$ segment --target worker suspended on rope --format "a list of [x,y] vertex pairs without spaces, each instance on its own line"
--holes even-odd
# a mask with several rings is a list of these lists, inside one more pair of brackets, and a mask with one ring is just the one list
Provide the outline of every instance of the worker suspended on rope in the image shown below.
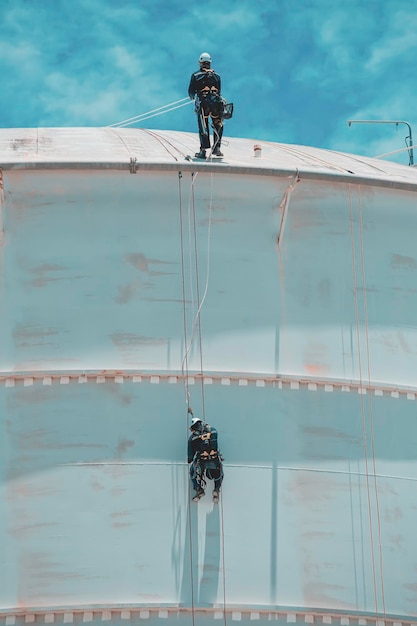
[[206,156],[206,149],[210,148],[210,142],[209,117],[211,117],[214,133],[212,155],[217,156],[224,156],[220,149],[223,132],[223,115],[225,102],[221,96],[221,76],[211,68],[211,57],[206,51],[200,55],[199,59],[200,69],[191,75],[188,91],[189,97],[195,101],[195,111],[198,121],[198,127],[200,139],[200,151],[194,155],[205,160]]
[[193,415],[191,407],[188,411],[192,417],[190,429],[191,433],[188,439],[188,462],[190,465],[190,478],[196,493],[192,500],[196,502],[205,495],[205,487],[208,478],[214,480],[213,501],[218,503],[220,490],[223,479],[223,473],[222,458],[218,446],[218,438],[216,429]]

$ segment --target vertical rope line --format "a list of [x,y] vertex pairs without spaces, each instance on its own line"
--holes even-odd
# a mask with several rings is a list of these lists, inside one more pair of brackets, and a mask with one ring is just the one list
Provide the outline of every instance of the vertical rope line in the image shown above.
[[[210,267],[210,252],[211,230],[212,201],[210,202],[209,221],[207,240],[207,273],[204,293],[197,311],[195,317],[193,309],[193,321],[191,334],[186,353],[188,354],[193,344],[195,331],[199,316],[207,294],[209,281]],[[189,231],[189,240],[190,252],[189,256],[190,266],[190,287],[192,293],[193,289],[192,273],[193,267],[191,250],[192,246],[191,238],[191,193],[190,191],[189,214],[189,221],[188,225]],[[194,176],[193,176],[191,188],[193,187],[195,179],[198,173]],[[194,304],[194,299],[192,294],[192,300]]]
[[[199,276],[198,249],[196,227],[196,217],[194,187],[194,179],[192,187],[192,204],[193,210],[194,232],[195,265],[196,275],[196,285],[198,308],[194,324],[198,323],[199,331],[200,353],[201,378],[202,390],[202,403],[203,417],[205,421],[205,398],[203,374],[202,339],[201,316],[201,310],[207,294],[209,281],[210,271],[211,232],[211,228],[213,204],[213,173],[211,173],[210,188],[209,217],[208,222],[207,245],[207,267],[205,288],[203,296],[200,301]],[[221,498],[220,504],[221,510],[221,531],[223,574],[223,617],[224,625],[226,626],[227,622],[226,613],[226,584],[225,557],[224,516],[223,502]]]
[[[188,203],[188,257],[189,269],[190,293],[190,297],[192,312],[192,316],[194,320],[194,293],[193,286],[192,269],[193,265],[192,261],[191,228],[191,190],[194,183],[194,173],[193,171],[191,186]],[[188,356],[193,343],[195,324],[193,321],[190,339],[188,343],[186,340],[185,348],[185,352],[182,363],[183,368],[185,361]],[[188,359],[187,362],[188,365]]]
[[221,520],[221,532],[222,544],[221,548],[222,552],[223,577],[223,618],[224,626],[226,626],[227,621],[226,614],[227,605],[226,604],[226,578],[225,555],[225,547],[224,524],[224,513],[223,500],[221,496],[220,500]]
[[199,342],[200,360],[201,387],[202,405],[202,413],[204,421],[206,421],[205,416],[205,402],[204,391],[203,368],[202,342],[201,319],[200,311],[201,307],[200,299],[199,276],[198,248],[197,241],[196,215],[195,200],[195,194],[194,183],[192,186],[192,206],[193,224],[194,246],[195,273],[196,275],[196,290],[198,310],[197,311],[196,323],[198,327]]
[[[375,497],[377,514],[378,541],[379,545],[379,557],[381,581],[381,588],[383,612],[386,616],[385,597],[385,592],[383,568],[383,557],[381,535],[381,526],[379,500],[376,469],[375,450],[374,419],[372,394],[369,393],[370,426],[371,434],[371,445],[373,469]],[[362,275],[365,322],[366,348],[367,350],[367,364],[368,386],[370,389],[371,383],[370,349],[369,344],[369,328],[367,302],[365,266],[364,253],[363,230],[363,221],[361,197],[361,189],[359,185],[358,196],[358,207],[360,230],[361,265]]]
[[[178,172],[179,215],[180,221],[180,238],[181,260],[182,284],[183,318],[184,346],[185,354],[182,366],[182,371],[184,380],[186,397],[187,409],[190,406],[188,372],[187,339],[186,309],[185,290],[184,246],[183,233],[182,191],[181,186],[182,172]],[[190,562],[191,601],[192,626],[195,626],[195,611],[194,588],[193,565],[192,527],[190,503],[190,490],[191,488],[190,481],[187,476],[188,482],[188,516],[189,538]],[[186,423],[188,435],[188,410]],[[185,377],[184,374],[184,362],[185,364]]]
[[[378,601],[376,575],[374,547],[372,521],[372,513],[368,461],[367,440],[364,401],[362,392],[361,394],[361,410],[365,466],[367,491],[371,549],[373,582],[376,613],[378,616]],[[359,311],[357,289],[357,279],[355,265],[356,265],[353,214],[351,187],[352,186],[348,185],[349,194],[350,216],[351,242],[352,267],[353,285],[356,323],[358,346],[358,358],[360,385],[362,390],[362,372],[360,336]]]
[[192,207],[193,187],[198,173],[191,172],[191,183],[188,204],[188,249],[189,279],[190,287],[191,311],[193,321],[187,352],[191,351],[192,346],[194,339],[195,326],[194,322],[195,316],[195,308],[193,272],[193,264],[192,251],[193,247],[192,242]]
[[185,286],[184,248],[183,231],[182,191],[181,184],[182,176],[182,172],[178,172],[179,211],[180,225],[180,239],[181,261],[182,285],[183,320],[184,346],[184,356],[181,368],[184,380],[187,408],[190,406],[189,381],[188,364],[187,341],[186,303]]

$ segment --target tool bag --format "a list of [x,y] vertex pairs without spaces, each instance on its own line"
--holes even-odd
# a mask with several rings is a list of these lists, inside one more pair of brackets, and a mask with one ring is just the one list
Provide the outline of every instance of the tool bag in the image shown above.
[[234,104],[232,103],[228,103],[224,102],[223,108],[223,112],[221,116],[224,119],[228,119],[232,118],[234,108]]

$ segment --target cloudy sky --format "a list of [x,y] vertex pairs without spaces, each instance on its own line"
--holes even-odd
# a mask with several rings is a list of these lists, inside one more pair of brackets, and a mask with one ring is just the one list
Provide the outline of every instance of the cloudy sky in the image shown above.
[[[358,124],[348,128],[347,119],[396,120],[409,122],[417,140],[416,72],[417,42],[417,0],[207,0],[203,1],[181,0],[1,0],[0,47],[0,127],[72,126],[105,126],[155,109],[186,97],[189,78],[202,51],[212,54],[214,68],[222,75],[224,97],[235,104],[235,116],[225,125],[225,135],[321,147],[373,156],[404,148],[408,127],[403,124]],[[188,105],[143,121],[141,127],[195,131],[196,127],[192,106]],[[408,152],[389,158],[408,165]]]

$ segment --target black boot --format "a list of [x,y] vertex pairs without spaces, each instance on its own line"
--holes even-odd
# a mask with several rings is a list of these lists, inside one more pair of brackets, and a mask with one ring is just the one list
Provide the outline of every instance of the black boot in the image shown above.
[[217,146],[213,149],[213,153],[211,153],[215,156],[219,156],[220,157],[224,156],[220,149],[221,148]]
[[195,491],[195,494],[193,498],[191,499],[195,502],[197,502],[205,495],[205,491],[200,487]]
[[201,150],[197,153],[195,153],[195,157],[198,158],[202,159],[206,159],[206,151],[203,149],[199,149]]

